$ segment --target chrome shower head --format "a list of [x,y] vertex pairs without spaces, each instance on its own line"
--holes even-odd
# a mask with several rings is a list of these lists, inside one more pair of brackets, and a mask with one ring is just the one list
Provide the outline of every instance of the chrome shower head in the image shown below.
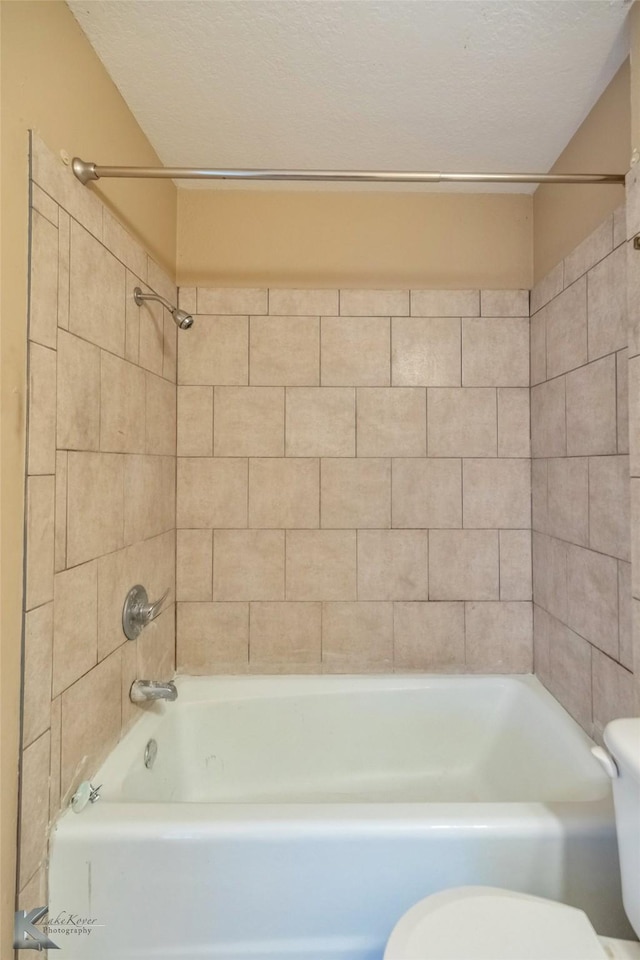
[[175,322],[180,329],[188,329],[192,326],[194,321],[192,316],[185,311],[173,306],[170,302],[163,297],[159,295],[151,293],[144,293],[140,287],[135,287],[134,292],[134,299],[137,305],[141,306],[143,302],[150,300],[160,302],[171,314]]

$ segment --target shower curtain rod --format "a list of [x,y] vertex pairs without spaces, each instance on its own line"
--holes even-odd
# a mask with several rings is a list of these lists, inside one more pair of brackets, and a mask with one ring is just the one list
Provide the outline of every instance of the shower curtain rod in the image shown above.
[[531,183],[623,184],[625,180],[624,174],[548,174],[526,173],[461,173],[394,171],[375,171],[240,169],[104,166],[75,157],[72,162],[72,168],[75,175],[83,184],[103,178],[139,178],[224,180],[321,181],[383,182],[392,183],[437,183],[442,182]]

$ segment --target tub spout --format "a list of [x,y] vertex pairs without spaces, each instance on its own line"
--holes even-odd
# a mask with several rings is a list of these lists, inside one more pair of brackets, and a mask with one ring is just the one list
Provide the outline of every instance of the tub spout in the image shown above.
[[166,682],[147,680],[137,680],[133,682],[130,691],[130,698],[132,702],[138,703],[155,700],[163,700],[174,701],[177,699],[178,693],[176,686],[172,681]]

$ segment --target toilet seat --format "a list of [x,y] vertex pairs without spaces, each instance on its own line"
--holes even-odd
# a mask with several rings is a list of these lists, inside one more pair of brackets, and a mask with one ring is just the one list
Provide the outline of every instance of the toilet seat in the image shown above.
[[474,886],[455,888],[431,895],[418,902],[403,915],[394,928],[387,944],[383,960],[607,960],[608,955],[584,912],[569,906],[534,896],[497,888]]

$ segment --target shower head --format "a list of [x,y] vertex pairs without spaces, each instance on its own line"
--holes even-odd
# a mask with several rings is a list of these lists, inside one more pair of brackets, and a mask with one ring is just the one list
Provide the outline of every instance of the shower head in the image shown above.
[[159,295],[151,293],[144,293],[139,286],[134,288],[134,299],[137,305],[141,306],[143,302],[150,300],[160,302],[171,314],[177,326],[181,329],[188,329],[192,326],[194,321],[192,316],[185,311],[173,306],[170,302],[163,297]]

